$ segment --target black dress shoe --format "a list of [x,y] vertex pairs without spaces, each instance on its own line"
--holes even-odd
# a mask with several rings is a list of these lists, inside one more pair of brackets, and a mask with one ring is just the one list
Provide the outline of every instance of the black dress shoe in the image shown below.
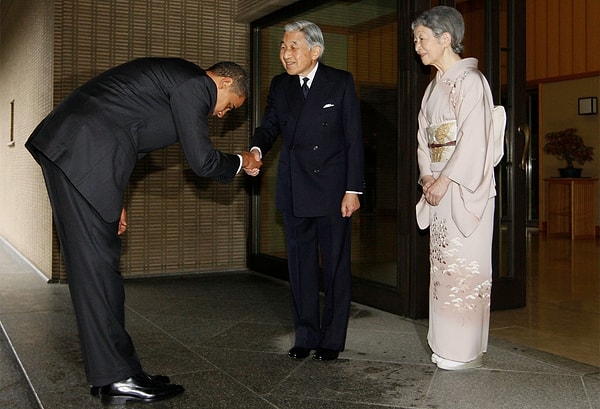
[[293,359],[303,359],[309,356],[310,354],[310,349],[299,347],[292,347],[288,352],[288,356]]
[[337,359],[339,355],[339,351],[332,350],[328,349],[317,349],[314,355],[313,354],[313,359],[322,361],[326,361],[335,360]]
[[103,404],[124,404],[128,401],[149,402],[170,398],[182,393],[184,390],[183,386],[175,384],[159,382],[148,378],[146,374],[141,372],[127,379],[104,386],[100,388],[100,396]]
[[[141,373],[144,376],[149,380],[152,380],[157,382],[166,383],[170,383],[170,379],[168,376],[162,375],[152,375],[142,370]],[[90,394],[93,396],[98,397],[100,394],[100,388],[102,387],[96,386],[91,386],[90,389]]]

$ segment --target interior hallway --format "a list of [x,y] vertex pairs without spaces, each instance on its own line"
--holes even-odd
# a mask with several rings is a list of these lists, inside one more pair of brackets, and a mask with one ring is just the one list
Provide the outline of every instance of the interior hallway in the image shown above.
[[[430,362],[426,339],[427,321],[406,319],[361,305],[353,305],[346,350],[336,362],[294,361],[287,358],[286,352],[293,342],[287,284],[253,273],[218,274],[190,277],[139,279],[126,281],[128,327],[147,371],[167,374],[188,389],[182,396],[147,406],[154,408],[279,408],[284,409],[459,408],[600,408],[599,241],[546,240],[543,235],[529,233],[528,305],[525,309],[492,313],[492,330],[484,367],[461,372],[440,371]],[[0,408],[42,408],[102,408],[99,400],[90,396],[85,382],[68,291],[65,285],[51,285],[0,241],[0,323],[7,338],[0,334]]]
[[535,229],[527,232],[527,303],[526,308],[493,312],[491,320],[491,334],[517,343],[581,362],[600,367],[600,239],[572,240],[568,238],[547,238],[544,232],[540,233]]

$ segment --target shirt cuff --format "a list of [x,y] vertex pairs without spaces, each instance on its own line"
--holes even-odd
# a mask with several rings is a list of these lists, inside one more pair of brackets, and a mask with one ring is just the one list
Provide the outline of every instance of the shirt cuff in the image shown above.
[[239,173],[242,168],[243,163],[243,159],[241,155],[239,154],[237,154],[237,155],[240,160],[240,164],[236,173],[237,174]]
[[260,159],[262,159],[263,155],[262,156],[262,151],[258,146],[254,146],[250,148],[250,152],[254,151],[252,150],[256,150],[258,151],[260,155]]

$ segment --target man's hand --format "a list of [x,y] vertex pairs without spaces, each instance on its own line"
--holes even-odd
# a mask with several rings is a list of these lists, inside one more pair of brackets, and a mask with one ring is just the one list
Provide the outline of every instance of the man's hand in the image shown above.
[[126,231],[127,227],[126,212],[125,208],[123,208],[121,213],[119,222],[118,231],[118,235],[120,235]]
[[251,152],[241,152],[242,160],[242,167],[246,174],[252,176],[256,176],[259,174],[259,170],[263,163],[260,157],[260,153],[255,150]]
[[353,193],[346,193],[343,198],[341,208],[342,217],[349,217],[356,211],[360,208],[360,202],[358,196],[360,195]]

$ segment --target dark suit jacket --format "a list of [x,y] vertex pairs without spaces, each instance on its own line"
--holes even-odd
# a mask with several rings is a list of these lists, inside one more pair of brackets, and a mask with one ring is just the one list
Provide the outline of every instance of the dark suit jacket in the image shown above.
[[286,73],[274,77],[271,83],[266,109],[260,127],[256,128],[251,145],[259,147],[264,155],[271,149],[277,137],[281,135],[282,143],[278,168],[276,200],[277,207],[283,211],[291,211],[296,217],[313,217],[340,214],[341,202],[346,191],[362,192],[364,161],[360,108],[351,73],[329,67],[320,62],[307,98],[303,97],[298,76],[291,76]]
[[140,58],[113,68],[77,88],[50,113],[35,129],[25,145],[35,157],[41,153],[55,163],[107,222],[118,220],[122,206],[122,196],[137,159],[146,153],[179,142],[190,166],[196,174],[227,182],[232,180],[240,164],[238,156],[220,152],[214,148],[209,137],[208,118],[216,103],[217,87],[203,69],[188,61],[171,58]]

